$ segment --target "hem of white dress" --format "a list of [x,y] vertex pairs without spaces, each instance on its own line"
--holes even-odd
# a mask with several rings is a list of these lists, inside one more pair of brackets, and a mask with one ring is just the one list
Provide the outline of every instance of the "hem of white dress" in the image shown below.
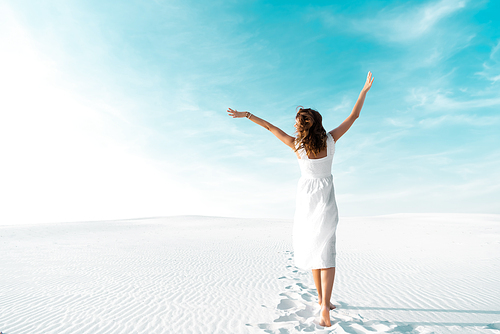
[[320,269],[324,269],[335,268],[335,266],[330,266],[326,267],[313,267],[309,269],[311,270]]
[[309,270],[324,269],[335,268],[336,266],[337,265],[332,265],[322,266],[318,267],[318,266],[309,267],[304,267],[296,265],[294,265],[298,268],[302,270]]

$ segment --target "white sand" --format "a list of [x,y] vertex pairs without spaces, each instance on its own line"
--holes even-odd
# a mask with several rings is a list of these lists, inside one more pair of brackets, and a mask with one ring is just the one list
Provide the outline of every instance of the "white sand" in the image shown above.
[[333,327],[324,328],[317,325],[319,309],[310,272],[301,272],[293,266],[291,242],[291,221],[197,217],[176,217],[117,221],[11,226],[0,226],[0,331],[6,334],[59,333],[287,333],[305,332],[332,333],[500,333],[500,215],[397,215],[373,217],[341,218],[338,231],[338,264],[332,301],[339,307],[331,315]]

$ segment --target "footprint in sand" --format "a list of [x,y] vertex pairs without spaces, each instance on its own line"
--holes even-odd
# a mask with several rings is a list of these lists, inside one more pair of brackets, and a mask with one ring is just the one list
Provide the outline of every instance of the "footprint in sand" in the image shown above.
[[297,307],[297,303],[292,300],[288,299],[282,299],[279,304],[278,303],[277,309],[282,310],[287,310],[292,308]]
[[330,312],[332,327],[324,327],[319,325],[319,314],[320,308],[317,302],[317,293],[314,286],[309,286],[303,283],[303,278],[306,273],[294,266],[293,261],[293,252],[286,252],[288,259],[285,267],[286,273],[278,278],[288,283],[285,287],[285,291],[278,295],[284,298],[275,306],[269,306],[270,309],[274,308],[276,313],[276,319],[271,323],[263,323],[255,325],[248,325],[259,329],[266,333],[285,334],[303,332],[326,333],[350,333],[354,334],[365,333],[417,333],[421,332],[415,326],[398,324],[387,321],[379,321],[366,319],[359,314],[354,316],[342,310],[342,305],[348,305],[340,301],[336,304],[341,305],[336,309]]
[[308,293],[305,293],[301,295],[302,299],[308,302],[312,302],[313,301],[313,297],[312,295]]

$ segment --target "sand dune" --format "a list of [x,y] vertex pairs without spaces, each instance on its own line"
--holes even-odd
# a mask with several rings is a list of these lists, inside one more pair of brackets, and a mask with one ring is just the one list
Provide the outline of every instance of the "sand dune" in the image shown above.
[[306,332],[329,333],[500,333],[500,215],[410,214],[372,217],[341,218],[338,232],[338,264],[332,300],[338,307],[331,314],[333,327],[325,328],[318,325],[319,306],[311,274],[294,268],[291,244],[291,221],[205,217],[175,217],[112,221],[13,226],[0,226],[0,329],[4,334],[33,333],[291,333]]

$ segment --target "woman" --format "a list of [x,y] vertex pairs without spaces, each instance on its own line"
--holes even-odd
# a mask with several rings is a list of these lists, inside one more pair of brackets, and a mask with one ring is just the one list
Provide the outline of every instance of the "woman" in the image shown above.
[[365,84],[351,113],[338,127],[327,133],[323,127],[321,115],[316,110],[300,108],[297,113],[295,125],[297,136],[293,137],[288,135],[280,129],[266,121],[246,111],[239,112],[230,108],[226,111],[234,118],[240,118],[245,117],[270,131],[285,144],[294,150],[298,158],[302,176],[299,181],[297,192],[293,232],[294,261],[296,266],[305,270],[311,269],[318,294],[318,301],[321,306],[320,325],[327,327],[331,326],[329,311],[335,307],[330,301],[335,274],[336,240],[336,229],[338,221],[338,214],[333,185],[333,178],[331,171],[335,144],[338,140],[352,125],[354,121],[358,118],[366,96],[373,82],[372,73],[368,72]]

